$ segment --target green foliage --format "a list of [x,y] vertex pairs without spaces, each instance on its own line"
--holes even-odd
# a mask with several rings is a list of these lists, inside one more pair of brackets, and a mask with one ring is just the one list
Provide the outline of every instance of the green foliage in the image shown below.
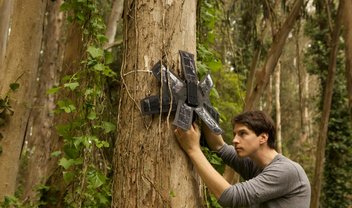
[[67,187],[65,194],[65,207],[109,207],[111,202],[111,179],[108,178],[111,172],[110,161],[105,159],[107,148],[111,146],[111,141],[113,140],[116,127],[113,123],[113,115],[108,112],[111,105],[106,90],[109,87],[107,83],[117,79],[117,74],[109,66],[112,61],[112,57],[111,53],[102,49],[107,37],[104,36],[105,28],[102,11],[98,1],[92,0],[66,0],[61,7],[61,11],[65,12],[68,16],[68,21],[79,25],[83,32],[83,40],[85,51],[84,55],[80,61],[81,64],[74,74],[65,76],[62,80],[61,84],[52,88],[47,91],[48,95],[57,93],[63,98],[57,101],[56,113],[66,114],[67,118],[70,118],[68,122],[56,126],[57,132],[64,142],[63,149],[54,151],[51,157],[59,157],[59,165],[62,170],[63,180]]
[[[220,115],[220,124],[225,132],[223,136],[229,142],[232,138],[232,125],[230,121],[234,115],[242,111],[243,101],[242,103],[245,93],[243,87],[243,79],[231,69],[227,62],[222,50],[222,44],[226,44],[224,41],[224,35],[222,31],[226,20],[223,6],[219,1],[211,0],[199,0],[198,11],[199,13],[197,22],[199,22],[197,32],[197,67],[199,76],[202,77],[207,74],[210,73],[214,83],[214,87],[210,93],[210,99],[213,105]],[[224,169],[224,163],[217,155],[206,147],[202,147],[203,153],[218,172],[223,173]],[[206,191],[206,206],[216,208],[221,206],[217,203],[217,199],[213,195]]]
[[[323,195],[323,205],[326,207],[340,207],[342,208],[351,207],[352,203],[348,196],[352,196],[352,185],[351,181],[352,175],[351,169],[352,165],[352,131],[348,105],[346,84],[346,80],[344,76],[343,70],[338,70],[337,72],[332,101],[332,108],[328,128],[328,139],[326,149],[324,172],[325,182],[324,180]],[[344,69],[344,65],[343,64],[338,64],[337,68]],[[341,63],[342,59],[338,60]]]
[[[47,203],[42,201],[33,202],[25,201],[21,201],[21,199],[19,197],[15,196],[5,196],[3,201],[0,202],[0,207],[3,208],[34,208],[43,207],[48,204]],[[44,185],[39,185],[35,187],[36,194],[40,196],[42,193],[49,190],[49,187]]]
[[[341,43],[340,44],[337,60],[336,72],[330,116],[328,128],[328,137],[325,152],[324,180],[321,203],[323,207],[346,208],[352,205],[349,197],[352,195],[352,185],[349,181],[352,176],[351,170],[352,160],[352,149],[350,148],[352,144],[351,138],[352,134],[351,122],[348,109],[346,82],[344,75],[344,66],[343,62],[344,58],[344,49]],[[310,17],[305,28],[305,32],[311,37],[312,42],[307,52],[306,60],[307,69],[312,73],[319,75],[321,82],[321,88],[325,89],[327,77],[327,73],[330,50],[330,39],[331,35],[327,24],[328,18],[325,12],[324,5],[320,2],[316,2],[316,8],[318,12],[315,16]],[[336,8],[331,6],[332,16],[336,16]],[[321,110],[324,102],[321,98],[320,105]]]

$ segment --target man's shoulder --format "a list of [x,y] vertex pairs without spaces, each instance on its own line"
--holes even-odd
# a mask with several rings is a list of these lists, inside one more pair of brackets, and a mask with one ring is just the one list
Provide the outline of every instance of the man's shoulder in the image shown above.
[[284,156],[280,154],[278,154],[274,159],[264,170],[264,171],[268,171],[272,172],[273,171],[282,176],[289,177],[289,178],[294,177],[300,177],[303,175],[301,174],[306,175],[304,170],[301,165]]

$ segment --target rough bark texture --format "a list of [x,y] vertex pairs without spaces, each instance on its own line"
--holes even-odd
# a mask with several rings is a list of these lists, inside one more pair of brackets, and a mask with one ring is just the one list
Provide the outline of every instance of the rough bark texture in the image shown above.
[[249,89],[246,95],[245,104],[245,111],[247,111],[255,108],[257,102],[258,102],[259,98],[265,89],[269,81],[270,76],[274,70],[279,58],[281,54],[286,40],[289,33],[293,27],[295,22],[299,15],[302,8],[303,0],[296,0],[293,6],[292,10],[280,29],[277,33],[273,43],[268,53],[264,66],[261,70],[256,72],[254,81],[253,88]]
[[7,0],[0,0],[0,68],[1,68],[4,58],[6,49],[6,45],[7,41],[9,28],[10,22],[10,18],[12,10],[12,5],[13,1]]
[[57,158],[51,157],[51,153],[58,150],[59,143],[54,124],[55,95],[48,95],[46,91],[59,83],[60,73],[62,63],[63,43],[63,36],[62,32],[63,28],[63,14],[59,11],[62,0],[58,0],[54,2],[49,1],[46,9],[47,13],[44,26],[44,34],[42,48],[43,52],[41,56],[38,77],[39,83],[33,109],[30,116],[30,121],[26,136],[26,142],[24,158],[28,162],[22,167],[21,180],[23,191],[23,199],[30,201],[35,201],[39,200],[36,189],[41,184],[45,184],[46,181],[57,167]]
[[[60,68],[60,77],[67,75],[71,75],[78,71],[80,64],[81,59],[83,52],[82,31],[80,26],[74,22],[66,25],[67,29],[63,32],[66,41],[64,44],[62,65]],[[49,168],[48,177],[45,185],[50,186],[50,190],[42,197],[46,198],[43,200],[51,202],[45,208],[58,208],[65,207],[64,199],[66,191],[72,191],[68,189],[68,185],[64,182],[63,177],[63,171],[61,167],[59,167],[54,170]],[[54,125],[66,124],[72,121],[72,115],[62,113],[54,118]],[[54,141],[50,146],[52,150],[62,150],[63,140],[61,137],[58,141],[57,138],[53,137]],[[78,99],[77,97],[73,97],[74,95],[67,93],[61,92],[58,96],[57,100],[64,99]]]
[[165,116],[142,116],[140,111],[139,102],[144,97],[159,93],[160,88],[157,81],[149,71],[155,63],[164,56],[164,61],[176,74],[180,75],[179,49],[195,54],[196,50],[196,1],[177,1],[173,0],[163,1],[138,1],[126,0],[124,7],[125,38],[124,43],[125,48],[123,65],[121,75],[123,86],[122,85],[118,125],[118,136],[114,156],[113,207],[202,207],[202,187],[199,180],[199,176],[194,172],[191,162],[177,144],[172,131],[172,115],[169,122]]
[[0,129],[4,137],[0,143],[3,148],[3,152],[0,156],[0,202],[5,195],[10,195],[14,194],[15,188],[15,184],[19,163],[19,159],[28,124],[29,114],[32,107],[35,91],[39,56],[42,38],[42,28],[45,10],[46,0],[39,1],[37,0],[18,0],[14,2],[14,9],[11,27],[11,34],[9,38],[4,63],[0,70],[1,83],[0,88],[0,96],[5,95],[9,88],[9,84],[16,81],[17,78],[23,75],[18,81],[20,87],[15,93],[11,94],[11,103],[15,112],[6,125]]
[[344,35],[345,43],[345,47],[346,67],[346,72],[347,86],[348,92],[349,106],[351,117],[351,121],[352,119],[352,11],[352,1],[350,0],[343,0],[344,4],[343,9],[344,9],[343,14]]
[[335,23],[335,28],[332,35],[330,56],[329,61],[327,80],[324,93],[323,108],[319,131],[317,146],[316,157],[315,169],[312,189],[311,204],[311,208],[319,208],[319,203],[321,188],[322,181],[322,177],[324,165],[325,151],[327,136],[329,119],[331,108],[333,89],[334,82],[336,69],[336,63],[338,47],[339,33],[340,35],[341,17],[343,0],[339,4],[338,12]]

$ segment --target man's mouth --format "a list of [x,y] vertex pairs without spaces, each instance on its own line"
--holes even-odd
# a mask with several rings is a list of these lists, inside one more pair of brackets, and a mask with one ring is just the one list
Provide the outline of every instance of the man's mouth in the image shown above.
[[242,151],[244,149],[242,148],[238,148],[236,147],[235,149],[238,153],[238,151]]

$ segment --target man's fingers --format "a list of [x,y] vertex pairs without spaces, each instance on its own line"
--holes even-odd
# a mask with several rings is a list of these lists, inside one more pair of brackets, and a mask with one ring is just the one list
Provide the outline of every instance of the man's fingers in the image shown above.
[[193,123],[192,124],[193,129],[197,132],[199,132],[199,128],[198,124],[196,124],[195,122]]

